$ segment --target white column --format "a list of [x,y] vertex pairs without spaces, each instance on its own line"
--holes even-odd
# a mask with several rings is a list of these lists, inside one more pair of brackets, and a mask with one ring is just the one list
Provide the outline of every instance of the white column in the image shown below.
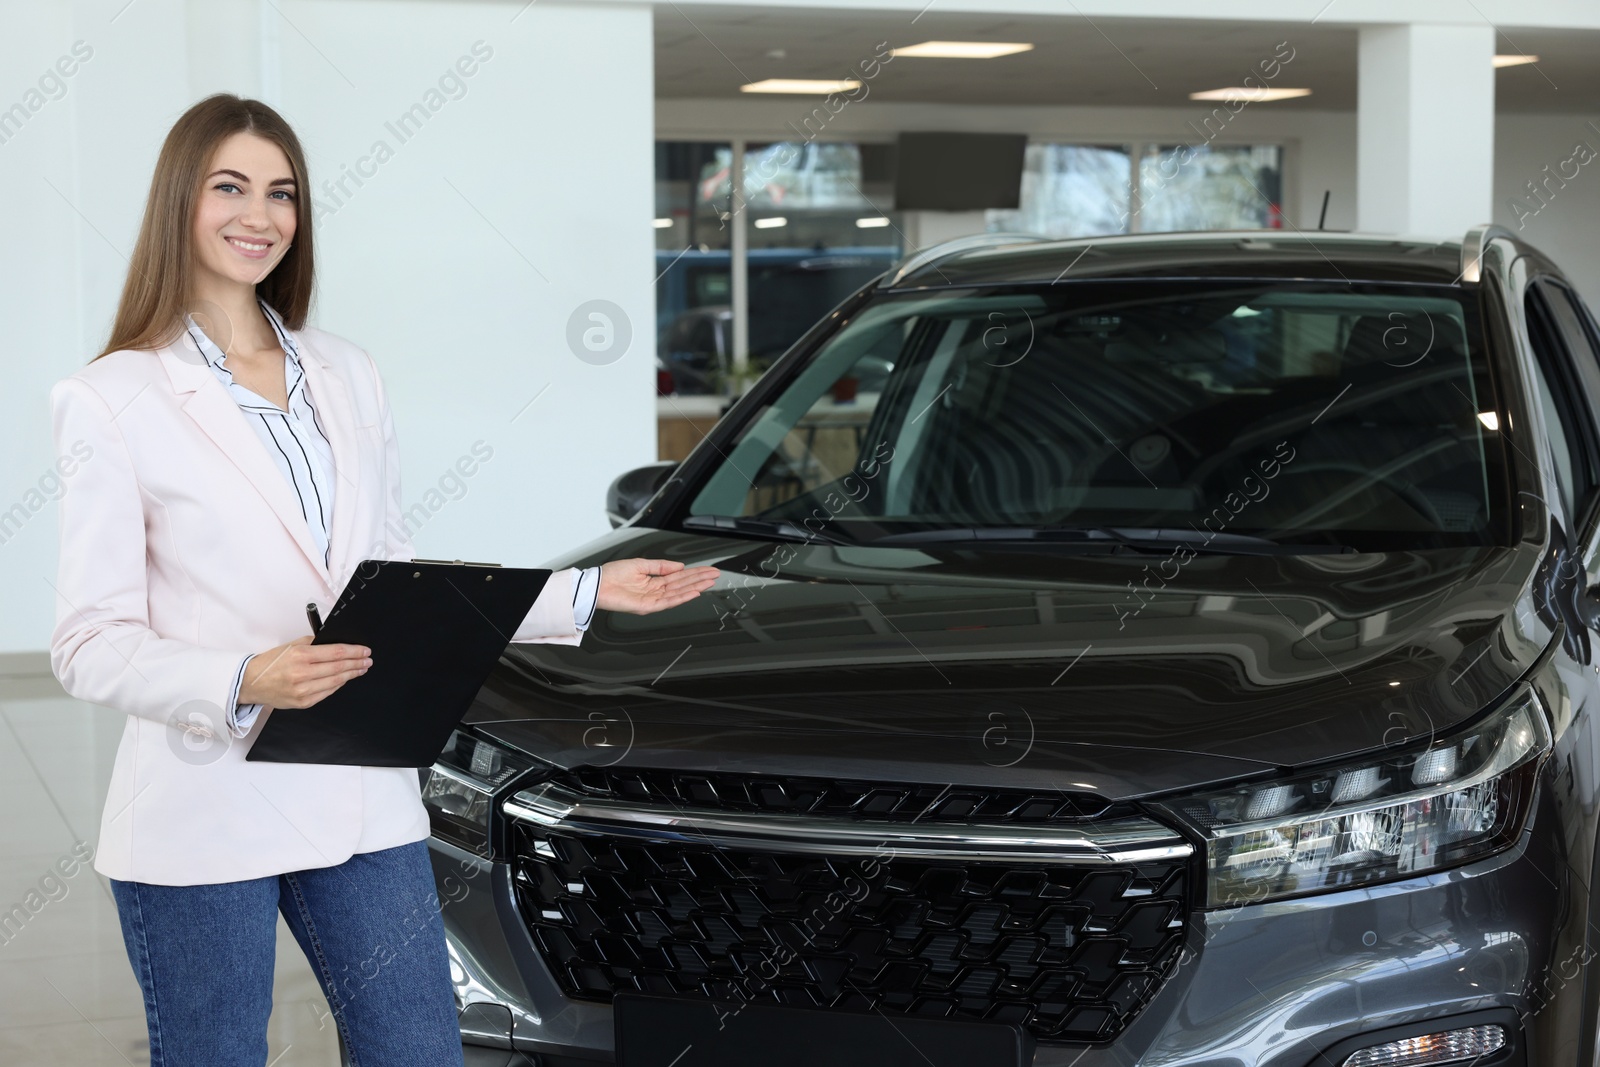
[[1460,25],[1412,25],[1363,27],[1359,39],[1358,127],[1358,228],[1364,231],[1456,237],[1492,217],[1495,31],[1487,22]]
[[742,138],[733,138],[731,146],[729,224],[730,230],[729,293],[732,316],[732,369],[741,373],[748,368],[749,342],[748,253],[748,223],[745,192],[745,157],[747,142]]
[[[653,26],[648,4],[478,0],[271,0],[284,13],[281,109],[305,144],[315,195],[324,206],[316,231],[319,281],[313,323],[365,347],[381,371],[401,444],[405,508],[421,503],[429,514],[414,536],[419,557],[490,560],[529,567],[605,532],[604,488],[616,474],[656,460],[654,275]],[[451,472],[486,448],[493,452],[468,478]]]
[[968,211],[914,210],[902,213],[902,230],[906,243],[905,253],[924,249],[955,238],[985,233],[985,212],[981,210]]

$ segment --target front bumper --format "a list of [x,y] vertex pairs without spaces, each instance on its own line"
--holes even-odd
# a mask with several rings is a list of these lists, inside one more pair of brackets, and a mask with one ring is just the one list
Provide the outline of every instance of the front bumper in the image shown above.
[[[1574,963],[1582,949],[1584,897],[1549,841],[1529,832],[1516,847],[1474,865],[1398,883],[1193,915],[1185,949],[1170,978],[1118,1040],[1102,1046],[1040,1045],[1035,1067],[1124,1067],[1133,1063],[1166,1067],[1307,1067],[1338,1046],[1340,1063],[1352,1039],[1435,1020],[1441,1030],[1494,1011],[1511,1032],[1514,1050],[1493,1063],[1528,1064],[1571,1060],[1578,1034],[1583,977]],[[465,1039],[469,1042],[542,1054],[544,1063],[612,1061],[613,1035],[610,1005],[567,998],[546,968],[514,902],[509,864],[489,862],[434,839],[432,849]],[[1533,826],[1552,827],[1556,814],[1543,804]]]

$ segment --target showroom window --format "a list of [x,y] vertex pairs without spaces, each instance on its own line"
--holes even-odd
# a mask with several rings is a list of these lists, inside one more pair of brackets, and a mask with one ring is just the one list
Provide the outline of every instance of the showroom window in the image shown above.
[[744,175],[749,315],[749,374],[758,374],[838,303],[895,263],[902,256],[899,231],[890,215],[879,210],[893,201],[886,167],[864,165],[880,147],[838,142],[779,142],[746,146]]
[[1282,228],[1282,149],[1281,145],[1141,144],[1117,146],[1035,142],[1027,146],[1018,209],[991,209],[985,213],[985,230],[1034,232],[1057,238],[1136,232]]
[[1139,160],[1137,229],[1142,232],[1232,229],[1281,229],[1282,150],[1278,145],[1201,145],[1146,145]]
[[1131,194],[1131,156],[1129,147],[1032,142],[1026,147],[1018,209],[991,209],[986,212],[986,229],[1035,233],[1057,238],[1128,232]]
[[[901,228],[892,210],[892,145],[813,141],[733,142],[665,141],[656,145],[658,451],[661,458],[682,458],[716,419],[727,402],[840,301],[902,257]],[[735,311],[740,285],[748,312],[743,338]],[[737,174],[742,196],[733,195]]]
[[708,382],[718,360],[732,342],[727,330],[730,316],[732,227],[730,223],[732,146],[726,143],[692,142],[658,142],[656,146],[656,327],[658,343],[658,378],[670,373],[684,377],[685,391],[710,391],[697,385]]

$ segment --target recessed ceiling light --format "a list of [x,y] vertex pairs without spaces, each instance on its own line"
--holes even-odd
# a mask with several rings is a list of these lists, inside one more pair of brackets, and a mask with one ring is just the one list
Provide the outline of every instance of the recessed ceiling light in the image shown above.
[[1499,68],[1539,63],[1540,57],[1536,55],[1514,54],[1496,54],[1493,58],[1493,67]]
[[830,93],[849,91],[860,87],[861,82],[854,80],[790,79],[772,78],[739,86],[741,92],[807,94],[825,95]]
[[1249,102],[1265,102],[1309,96],[1313,90],[1306,88],[1271,88],[1228,87],[1190,93],[1189,100],[1217,100],[1221,101],[1242,100]]
[[767,217],[754,220],[754,227],[760,229],[783,227],[787,225],[787,217]]
[[896,57],[903,56],[931,58],[954,58],[987,59],[1033,50],[1034,45],[1029,43],[980,42],[969,41],[927,41],[919,44],[892,49],[891,55]]
[[890,220],[886,217],[866,217],[855,219],[855,225],[859,228],[873,228],[886,227],[890,225]]
[[658,229],[669,228],[673,225],[673,220],[669,217],[659,217],[654,219],[654,227]]

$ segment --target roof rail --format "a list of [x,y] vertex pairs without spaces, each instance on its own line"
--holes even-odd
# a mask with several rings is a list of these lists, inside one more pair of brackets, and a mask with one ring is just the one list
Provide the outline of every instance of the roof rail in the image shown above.
[[1042,235],[1020,232],[994,232],[972,235],[951,239],[910,254],[897,263],[882,283],[882,287],[893,287],[915,271],[960,253],[980,248],[1030,242],[1045,242],[1053,239]]
[[1462,241],[1460,266],[1461,270],[1460,281],[1477,283],[1481,278],[1481,261],[1491,242],[1497,239],[1515,239],[1515,235],[1507,228],[1493,223],[1478,226],[1468,230]]

